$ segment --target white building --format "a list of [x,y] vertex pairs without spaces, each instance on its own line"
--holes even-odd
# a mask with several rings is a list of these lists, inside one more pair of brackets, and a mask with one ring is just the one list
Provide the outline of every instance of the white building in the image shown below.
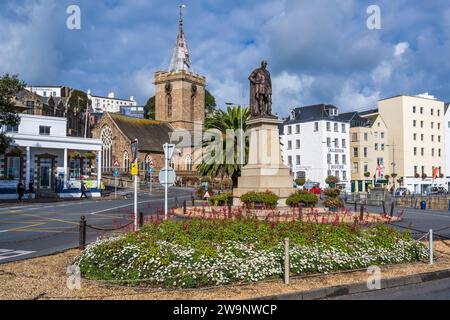
[[[442,187],[447,186],[446,171],[446,145],[445,137],[447,125],[445,125],[445,103],[426,93],[414,96],[400,95],[378,101],[378,112],[385,121],[389,134],[389,144],[394,148],[392,158],[396,174],[403,179],[402,185],[414,193],[427,193],[431,187]],[[437,177],[433,176],[436,169]]]
[[314,183],[319,184],[322,189],[327,187],[325,180],[329,176],[335,176],[339,178],[340,182],[338,186],[343,189],[350,191],[350,166],[349,137],[349,122],[340,117],[336,106],[322,104],[297,108],[293,110],[290,117],[283,125],[282,143],[283,161],[289,167],[296,178],[305,178],[308,184]]
[[102,144],[101,140],[78,138],[66,136],[67,120],[64,118],[43,116],[28,114],[20,114],[21,122],[19,126],[15,127],[1,128],[7,135],[13,139],[13,143],[5,155],[0,155],[0,199],[16,199],[16,189],[19,181],[24,182],[27,192],[31,181],[37,195],[45,197],[73,197],[80,196],[81,178],[85,181],[93,197],[100,196],[98,189],[101,178],[101,169],[98,173],[97,168],[101,167],[101,154]]
[[445,118],[444,122],[445,130],[445,134],[444,141],[445,139],[446,168],[446,172],[447,190],[450,190],[450,109],[450,103],[445,104]]
[[60,86],[29,86],[25,88],[25,89],[38,95],[42,97],[56,97],[54,98],[68,97],[70,91],[68,87]]
[[134,107],[138,105],[132,95],[129,100],[116,98],[114,92],[110,92],[107,97],[99,96],[92,95],[90,90],[88,90],[88,97],[92,102],[92,107],[95,113],[101,113],[105,112],[114,113],[119,113],[122,106],[123,107]]

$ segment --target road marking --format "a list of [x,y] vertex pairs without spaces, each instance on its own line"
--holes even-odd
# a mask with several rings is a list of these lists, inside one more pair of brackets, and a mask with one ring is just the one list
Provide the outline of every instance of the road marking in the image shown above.
[[[134,206],[134,203],[130,203],[130,204],[114,207],[107,209],[105,209],[98,211],[90,213],[88,214],[91,215],[95,215],[99,213],[111,211],[116,209]],[[165,200],[163,199],[158,199],[150,200],[152,199],[148,199],[144,201],[137,202],[137,204],[148,203],[152,201],[155,202],[161,202]],[[177,198],[175,197],[171,197],[167,199],[169,200],[173,200]],[[183,198],[182,194],[178,199],[180,199],[179,200]]]
[[4,233],[9,232],[9,230],[0,230],[0,233]]
[[437,217],[450,219],[450,216],[446,215],[442,215],[434,213],[422,213],[412,212],[410,211],[407,213],[412,214],[413,214],[421,216],[433,216]]
[[[90,213],[88,214],[93,215],[95,215],[99,213],[111,211],[116,209],[123,208],[127,207],[134,206],[134,203],[129,204],[125,205],[124,205],[102,210]],[[137,202],[137,204],[147,203],[150,201],[148,200],[145,201]]]
[[46,223],[44,222],[42,223],[38,223],[34,224],[21,227],[15,228],[10,229],[11,232],[21,231],[22,230],[26,230],[26,229],[38,226],[45,225]]
[[0,261],[2,260],[14,258],[25,255],[31,254],[37,251],[32,251],[14,250],[4,249],[0,249]]

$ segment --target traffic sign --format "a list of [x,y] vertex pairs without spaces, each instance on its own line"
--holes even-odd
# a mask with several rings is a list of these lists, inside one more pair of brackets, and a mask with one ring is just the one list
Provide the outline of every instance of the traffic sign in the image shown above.
[[119,175],[119,170],[116,168],[114,171],[114,177],[119,177],[120,173]]
[[114,163],[114,167],[118,168],[119,167],[119,163],[118,160],[115,160]]
[[154,167],[154,160],[153,159],[149,161],[149,165],[150,167]]
[[209,191],[206,191],[205,195],[204,196],[205,199],[209,199],[211,197]]
[[135,139],[131,144],[132,161],[134,162],[137,158],[138,154],[138,139]]
[[148,173],[152,175],[154,172],[154,167],[149,167],[148,172]]
[[[164,168],[160,171],[159,176],[159,180],[160,184],[165,185],[167,184],[168,187],[174,186],[173,185],[176,179],[176,173],[174,169],[170,167],[168,169]],[[166,184],[165,178],[165,174],[167,170],[167,176],[168,180]]]
[[136,176],[137,174],[138,176],[138,164],[136,163],[132,163],[131,171],[132,175]]
[[165,156],[165,158],[170,160],[172,157],[175,149],[175,145],[173,144],[169,144],[167,143],[163,145],[164,152]]

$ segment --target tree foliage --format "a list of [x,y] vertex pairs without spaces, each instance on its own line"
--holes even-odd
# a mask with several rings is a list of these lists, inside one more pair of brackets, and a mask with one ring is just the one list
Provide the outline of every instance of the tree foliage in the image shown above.
[[208,90],[205,90],[205,110],[206,116],[207,116],[217,111],[217,106],[215,98]]
[[155,96],[153,96],[149,98],[144,108],[144,116],[146,119],[155,120]]
[[[228,150],[226,136],[227,130],[231,130],[235,132],[241,128],[241,117],[243,131],[245,134],[247,127],[246,123],[249,117],[249,109],[239,107],[235,107],[228,107],[226,112],[222,110],[220,110],[208,116],[205,121],[205,130],[215,129],[222,134],[223,142],[221,161],[214,161],[215,153],[209,154],[206,152],[198,169],[200,176],[205,177],[228,177],[232,179],[234,188],[236,187],[238,178],[241,174],[240,153],[240,147],[237,137],[234,140],[233,150]],[[244,163],[248,158],[248,142],[246,139],[244,150]],[[227,163],[227,152],[230,159],[229,152],[233,152],[233,163]],[[206,148],[212,141],[204,141],[204,147]]]
[[69,105],[75,110],[79,113],[85,112],[86,110],[86,106],[90,106],[92,102],[89,99],[86,93],[82,91],[78,90],[73,90],[70,96],[69,101]]
[[[19,79],[17,75],[12,75],[6,74],[0,78],[0,128],[3,126],[16,126],[20,124],[20,118],[17,114],[17,111],[15,110],[14,97],[25,87],[25,83]],[[0,131],[0,154],[5,153],[11,142],[10,138]]]

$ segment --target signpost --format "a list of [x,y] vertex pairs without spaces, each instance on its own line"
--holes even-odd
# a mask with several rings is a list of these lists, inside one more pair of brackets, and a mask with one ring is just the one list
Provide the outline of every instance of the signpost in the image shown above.
[[[176,176],[175,171],[171,168],[169,168],[169,161],[172,157],[175,149],[175,145],[173,144],[165,143],[163,146],[165,158],[165,165],[163,171],[162,169],[159,176],[161,184],[163,184],[165,188],[165,220],[167,220],[168,214],[168,191],[169,183],[171,186],[172,186]],[[170,178],[173,179],[171,185],[169,179],[169,171],[173,173],[170,173]]]
[[119,176],[119,164],[118,160],[115,160],[114,165],[114,169],[115,185],[115,199],[117,199],[117,179]]
[[138,139],[135,139],[131,144],[131,148],[133,160],[132,163],[132,168],[131,172],[134,177],[134,230],[137,231],[139,230],[138,217],[137,197],[138,193],[138,153]]
[[150,177],[149,186],[149,194],[152,195],[152,186],[153,182],[154,166],[154,161],[152,160],[150,160],[148,164],[149,167],[148,172]]

